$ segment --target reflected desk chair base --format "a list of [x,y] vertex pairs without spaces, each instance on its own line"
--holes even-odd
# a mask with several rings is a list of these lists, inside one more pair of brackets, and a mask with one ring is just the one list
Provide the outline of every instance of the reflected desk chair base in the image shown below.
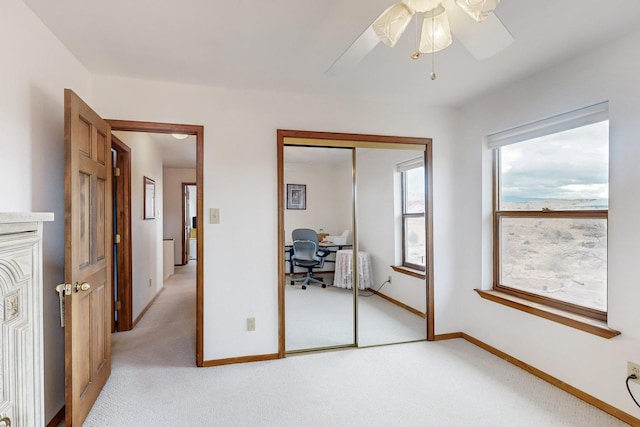
[[294,278],[292,275],[290,278],[290,285],[293,285],[292,286],[297,282],[302,281],[302,285],[301,288],[304,289],[312,282],[321,284],[322,288],[326,288],[327,285],[324,283],[324,279],[321,277],[316,277],[312,275],[305,275],[304,277]]

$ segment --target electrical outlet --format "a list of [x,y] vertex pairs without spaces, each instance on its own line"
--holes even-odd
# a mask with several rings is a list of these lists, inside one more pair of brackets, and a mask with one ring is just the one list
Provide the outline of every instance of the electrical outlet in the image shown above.
[[393,283],[392,282],[392,276],[390,275],[389,274],[388,279],[389,284]]
[[152,280],[150,277],[148,281],[148,286],[151,287],[152,287]]
[[247,331],[255,331],[256,326],[255,323],[255,317],[249,317],[251,318],[247,318]]
[[640,365],[636,364],[632,362],[628,362],[627,371],[627,376],[634,375],[635,373],[636,379],[629,380],[640,384]]

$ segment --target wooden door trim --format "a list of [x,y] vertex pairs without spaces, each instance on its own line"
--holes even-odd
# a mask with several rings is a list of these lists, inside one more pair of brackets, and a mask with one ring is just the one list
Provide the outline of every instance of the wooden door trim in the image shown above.
[[118,246],[118,259],[120,259],[118,273],[119,293],[118,298],[121,302],[121,308],[118,314],[117,328],[119,332],[131,330],[133,328],[132,307],[132,255],[131,222],[131,149],[116,136],[112,135],[112,147],[116,152],[119,160],[118,165],[120,169],[120,176],[114,178],[121,183],[121,194],[117,194],[118,200],[116,208],[116,216],[122,216],[122,220],[116,219],[120,233],[121,240]]
[[426,284],[427,289],[426,314],[426,329],[427,341],[435,340],[434,309],[433,250],[433,230],[432,139],[428,138],[357,134],[277,129],[277,201],[278,210],[277,214],[278,228],[277,248],[278,264],[278,354],[280,358],[285,357],[286,350],[285,335],[285,300],[284,295],[285,289],[284,244],[284,208],[285,204],[284,181],[284,153],[285,139],[295,139],[296,145],[322,146],[328,143],[332,146],[353,147],[363,146],[393,148],[394,145],[415,145],[416,150],[422,146],[424,150],[427,183],[425,187],[427,207],[425,214],[427,218],[425,230],[427,234],[426,238],[428,266],[426,272],[427,277]]
[[[189,242],[185,240],[184,235],[184,226],[186,221],[185,212],[186,208],[185,201],[185,195],[186,187],[191,186],[196,186],[196,192],[197,190],[197,183],[193,182],[182,182],[181,188],[182,190],[182,228],[181,232],[182,238],[182,265],[187,265],[189,261],[189,257],[188,250],[185,246],[189,244]],[[198,232],[196,228],[196,233]]]
[[197,225],[196,229],[197,243],[196,293],[196,365],[202,368],[204,357],[203,335],[204,303],[204,265],[203,258],[204,250],[203,237],[204,215],[203,198],[204,192],[203,179],[204,147],[204,126],[196,125],[164,123],[110,119],[106,119],[113,131],[126,131],[170,134],[177,133],[196,136],[196,184],[197,188],[196,195],[197,199],[196,206]]

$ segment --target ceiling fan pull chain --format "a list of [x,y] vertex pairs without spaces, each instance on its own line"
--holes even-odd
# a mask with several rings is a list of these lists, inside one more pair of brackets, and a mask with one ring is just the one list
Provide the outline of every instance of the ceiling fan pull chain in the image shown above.
[[421,53],[419,47],[419,39],[420,35],[419,30],[419,20],[415,18],[415,49],[413,53],[411,54],[411,58],[415,60],[419,59],[421,57]]
[[431,17],[432,22],[431,29],[432,34],[431,41],[433,49],[432,56],[432,69],[430,75],[431,80],[435,80],[436,79],[435,66],[435,36],[434,15],[432,12]]

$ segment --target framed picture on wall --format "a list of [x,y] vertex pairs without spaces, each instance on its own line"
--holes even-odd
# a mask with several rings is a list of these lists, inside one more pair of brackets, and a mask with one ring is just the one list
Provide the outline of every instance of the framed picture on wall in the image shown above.
[[287,184],[287,209],[291,209],[306,210],[306,185],[302,184]]
[[155,219],[155,181],[145,176],[144,179],[144,219]]

